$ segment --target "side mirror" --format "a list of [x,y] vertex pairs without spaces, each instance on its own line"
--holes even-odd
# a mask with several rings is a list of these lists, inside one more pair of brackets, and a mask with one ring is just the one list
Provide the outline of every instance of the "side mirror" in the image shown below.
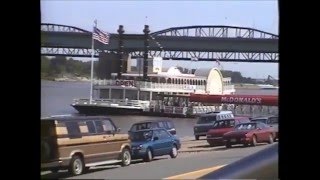
[[258,130],[263,130],[260,128],[260,127],[256,129]]
[[160,139],[158,137],[154,137],[153,141],[154,140],[155,141]]
[[271,124],[270,127],[273,127]]
[[121,130],[121,128],[117,128],[116,132],[120,132]]

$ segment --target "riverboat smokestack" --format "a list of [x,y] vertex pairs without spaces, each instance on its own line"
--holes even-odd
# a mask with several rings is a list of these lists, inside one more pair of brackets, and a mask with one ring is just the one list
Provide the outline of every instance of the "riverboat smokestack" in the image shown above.
[[144,52],[143,73],[143,80],[146,81],[148,80],[147,72],[148,70],[148,60],[147,62],[148,56],[149,40],[149,31],[150,33],[149,26],[147,25],[145,25],[145,27],[143,31],[144,33]]

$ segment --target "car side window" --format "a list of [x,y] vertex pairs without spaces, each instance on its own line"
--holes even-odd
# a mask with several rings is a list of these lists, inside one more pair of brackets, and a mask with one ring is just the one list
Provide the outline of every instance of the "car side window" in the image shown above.
[[93,134],[96,133],[96,128],[95,130],[94,122],[92,121],[86,121],[87,129],[88,127],[88,132]]
[[170,135],[167,131],[163,130],[160,130],[160,135],[159,139],[165,139],[170,137]]
[[104,129],[103,124],[101,120],[95,120],[97,121],[93,121],[95,122],[96,132],[97,133],[102,134],[100,133],[104,133]]
[[153,137],[158,137],[160,140],[160,134],[159,130],[157,130],[153,132]]
[[110,120],[103,120],[102,123],[103,128],[104,132],[108,133],[106,134],[111,134],[115,132],[115,128],[113,124],[112,124]]
[[160,128],[166,128],[164,123],[162,122],[160,122],[158,123]]
[[65,123],[68,133],[69,138],[81,138],[82,136],[78,122],[65,122]]
[[173,124],[171,124],[173,123],[168,121],[167,123],[168,129],[170,129],[174,128]]

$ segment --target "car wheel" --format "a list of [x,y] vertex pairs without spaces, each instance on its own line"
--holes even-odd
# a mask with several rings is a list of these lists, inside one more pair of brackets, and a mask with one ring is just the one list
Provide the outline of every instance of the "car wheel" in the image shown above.
[[76,155],[72,157],[69,167],[69,172],[74,175],[78,175],[82,174],[85,168],[85,166],[83,160],[80,156]]
[[170,153],[170,157],[172,158],[176,158],[178,155],[178,151],[176,145],[173,145],[173,147]]
[[271,144],[274,142],[274,139],[272,134],[269,134],[269,139],[268,143]]
[[252,146],[256,146],[257,144],[257,140],[255,135],[253,135],[252,140]]
[[56,173],[60,170],[58,168],[54,168],[52,169],[51,170],[52,173]]
[[210,142],[208,142],[211,147],[214,147],[216,145],[214,143],[209,141]]
[[146,154],[146,158],[145,156],[144,161],[148,162],[152,161],[153,157],[152,150],[151,152],[150,148],[148,148]]
[[121,166],[126,166],[130,165],[131,161],[131,154],[129,150],[127,149],[129,148],[124,148],[121,155],[121,159],[122,163],[121,161]]
[[228,140],[226,143],[226,148],[231,148],[232,147],[230,142]]
[[195,137],[195,140],[199,140],[199,136],[197,134]]

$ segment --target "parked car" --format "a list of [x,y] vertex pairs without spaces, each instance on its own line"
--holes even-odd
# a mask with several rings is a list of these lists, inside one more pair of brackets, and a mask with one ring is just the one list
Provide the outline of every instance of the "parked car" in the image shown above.
[[130,136],[132,149],[132,158],[135,159],[142,159],[147,162],[152,161],[154,157],[159,156],[166,155],[170,155],[171,158],[176,158],[178,154],[178,150],[180,149],[181,145],[180,140],[175,136],[171,134],[166,130],[163,128],[157,128],[155,129],[148,129],[131,132]]
[[264,123],[268,125],[274,129],[276,133],[275,139],[273,140],[277,140],[279,138],[278,133],[279,135],[278,130],[278,116],[272,116],[268,117],[264,117],[254,118],[250,120],[253,122],[260,122]]
[[243,144],[245,147],[249,144],[253,145],[251,146],[255,146],[258,144],[256,143],[264,142],[273,143],[274,141],[275,133],[274,129],[267,125],[263,123],[257,122],[252,122],[248,123],[245,123],[239,124],[235,127],[233,131],[231,131],[223,135],[223,138],[225,142],[225,146],[228,148],[235,144]]
[[199,137],[202,136],[206,136],[207,132],[213,127],[215,121],[217,120],[230,119],[234,117],[232,112],[230,111],[222,111],[218,112],[211,112],[204,114],[200,116],[197,122],[194,126],[194,135],[196,140],[199,140]]
[[250,122],[249,117],[235,117],[231,119],[220,120],[216,121],[215,122],[213,126],[207,133],[207,142],[208,142],[210,146],[224,145],[223,136],[226,133],[233,130],[235,126],[241,123],[246,123]]
[[136,123],[134,123],[131,127],[129,131],[129,133],[132,132],[146,129],[159,128],[163,128],[165,129],[173,135],[176,135],[177,132],[176,131],[174,124],[171,120],[165,119],[161,119],[157,120],[151,120],[143,121]]
[[116,127],[110,118],[99,116],[61,116],[57,117],[53,116],[54,117],[45,118],[41,119],[41,170],[49,170],[56,172],[61,169],[68,169],[71,174],[75,175],[79,175],[81,174],[90,167],[106,164],[116,164],[120,163],[123,166],[128,166],[131,162],[131,147],[129,137],[127,134],[119,134],[120,129]]

